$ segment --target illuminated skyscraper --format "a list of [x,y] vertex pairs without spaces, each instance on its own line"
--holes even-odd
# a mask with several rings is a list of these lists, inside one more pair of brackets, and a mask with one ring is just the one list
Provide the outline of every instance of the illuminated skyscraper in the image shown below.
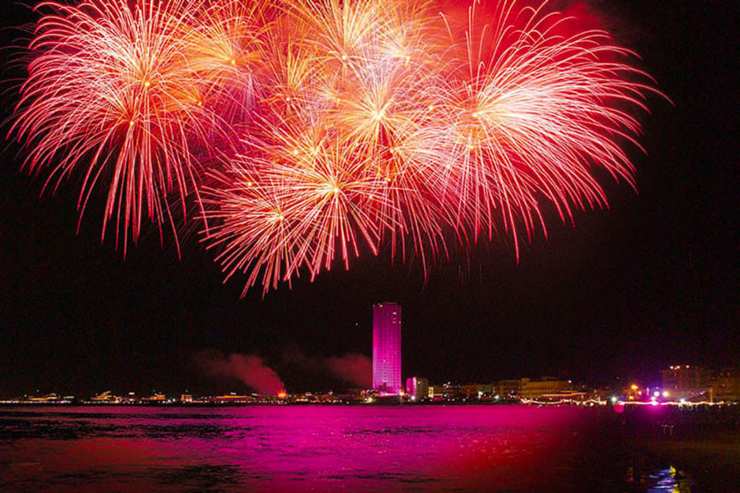
[[395,303],[386,302],[373,305],[373,388],[383,395],[399,395],[402,389],[401,376],[401,306]]

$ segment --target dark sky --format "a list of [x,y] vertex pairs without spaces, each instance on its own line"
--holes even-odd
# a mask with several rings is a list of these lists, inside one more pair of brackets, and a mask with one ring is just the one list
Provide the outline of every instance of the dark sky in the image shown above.
[[[737,208],[737,81],[730,76],[736,63],[736,30],[726,2],[599,2],[611,20],[618,39],[642,54],[644,67],[654,75],[676,106],[654,98],[650,103],[653,114],[644,118],[648,156],[631,152],[638,171],[639,195],[624,185],[607,185],[611,210],[577,213],[575,228],[551,221],[551,237],[526,246],[517,265],[510,244],[500,239],[477,248],[470,258],[435,267],[426,284],[415,265],[392,264],[386,256],[358,259],[348,273],[339,268],[321,275],[313,284],[301,281],[261,299],[257,291],[240,302],[241,282],[222,285],[220,271],[195,241],[185,241],[184,258],[179,261],[173,248],[160,248],[157,234],[150,234],[123,260],[110,240],[101,246],[99,214],[92,210],[77,235],[75,201],[78,183],[69,183],[55,197],[38,198],[41,182],[19,173],[18,149],[11,144],[0,156],[0,396],[34,390],[88,392],[109,388],[125,391],[240,388],[202,376],[193,361],[194,354],[206,349],[262,355],[282,376],[291,390],[328,388],[336,383],[297,369],[285,355],[299,351],[311,357],[370,352],[371,303],[382,300],[398,300],[404,307],[404,374],[426,375],[433,380],[484,381],[515,376],[561,375],[592,382],[607,382],[617,376],[655,377],[659,368],[678,361],[724,367],[740,360],[737,267],[738,226],[732,212]],[[4,1],[1,18],[9,26],[34,18],[27,10]],[[4,30],[1,41],[7,46],[14,33]],[[11,93],[2,99],[5,112],[14,99]]]

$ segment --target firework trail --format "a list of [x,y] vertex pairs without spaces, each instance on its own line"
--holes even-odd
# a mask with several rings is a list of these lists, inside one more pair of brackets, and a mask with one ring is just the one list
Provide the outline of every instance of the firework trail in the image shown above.
[[28,147],[27,169],[33,173],[48,172],[46,183],[54,188],[75,171],[83,176],[78,206],[81,217],[95,187],[107,187],[102,234],[113,220],[121,244],[139,239],[143,217],[176,230],[171,209],[194,201],[202,212],[205,246],[213,250],[228,279],[242,272],[246,278],[245,292],[260,283],[264,293],[305,273],[312,279],[338,262],[349,269],[351,258],[380,252],[387,244],[393,256],[418,258],[424,270],[454,244],[465,246],[501,234],[512,238],[517,258],[523,237],[529,242],[539,230],[547,236],[544,206],[553,207],[562,221],[573,221],[575,210],[607,206],[607,196],[596,178],[598,168],[634,187],[634,170],[625,146],[639,146],[640,124],[635,114],[647,111],[646,96],[659,93],[649,75],[629,63],[637,55],[615,44],[605,30],[580,28],[579,20],[549,9],[548,2],[521,4],[515,0],[474,1],[466,11],[427,0],[171,0],[86,0],[73,5],[45,2],[30,49],[31,59],[11,133]]

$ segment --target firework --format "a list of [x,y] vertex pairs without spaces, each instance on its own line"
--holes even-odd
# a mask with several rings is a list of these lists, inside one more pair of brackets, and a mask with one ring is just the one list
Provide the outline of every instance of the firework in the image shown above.
[[269,7],[264,1],[220,0],[210,0],[201,10],[195,9],[190,28],[183,36],[186,49],[184,60],[197,82],[206,86],[206,100],[211,107],[222,119],[231,123],[241,124],[249,122],[261,90],[259,73],[266,63],[265,42],[270,32]]
[[553,205],[562,220],[572,220],[573,208],[606,206],[606,196],[590,170],[597,166],[634,186],[633,168],[626,153],[619,144],[623,141],[636,143],[632,137],[640,128],[636,119],[624,109],[631,107],[645,110],[644,95],[653,91],[648,74],[620,61],[633,53],[613,45],[607,32],[597,30],[571,31],[573,20],[556,13],[545,13],[546,2],[536,8],[515,9],[515,2],[500,2],[491,14],[492,24],[476,28],[476,3],[471,6],[458,78],[448,77],[447,97],[441,104],[449,118],[441,130],[446,138],[438,139],[452,164],[441,181],[457,193],[459,217],[469,222],[474,238],[485,229],[491,235],[498,220],[513,237],[517,257],[519,253],[518,228],[522,226],[529,238],[538,224],[547,233],[540,207],[543,201]]
[[205,189],[205,201],[214,208],[207,207],[206,219],[214,225],[208,237],[211,247],[225,245],[219,258],[229,277],[241,270],[248,275],[246,290],[261,280],[265,292],[280,282],[288,282],[305,267],[313,279],[321,270],[330,268],[335,258],[340,257],[347,269],[351,257],[359,256],[363,245],[377,254],[381,227],[375,211],[382,210],[383,196],[380,178],[372,171],[365,156],[352,143],[338,140],[335,134],[304,121],[299,125],[283,122],[265,124],[261,132],[246,142],[248,152],[233,160],[229,174],[215,176],[215,185]]
[[205,246],[214,251],[228,278],[244,272],[247,290],[259,283],[265,292],[306,272],[310,280],[339,261],[347,269],[353,257],[378,253],[388,244],[392,255],[418,257],[425,271],[436,258],[448,255],[451,243],[466,245],[499,234],[511,236],[518,259],[522,237],[530,241],[539,230],[547,236],[546,207],[553,207],[562,221],[573,221],[575,210],[607,206],[607,197],[596,177],[598,168],[634,187],[634,171],[625,144],[639,146],[640,124],[634,112],[647,110],[645,96],[658,92],[650,76],[628,63],[636,54],[616,45],[605,30],[579,28],[578,20],[550,10],[546,1],[536,6],[521,6],[514,0],[474,2],[465,13],[448,9],[445,3],[421,0],[292,0],[247,2],[239,0],[86,0],[74,6],[42,3],[53,12],[40,19],[32,45],[28,79],[22,89],[13,131],[29,148],[28,169],[35,173],[50,167],[47,183],[55,186],[78,169],[84,177],[79,204],[81,215],[95,186],[108,186],[102,233],[113,218],[124,239],[138,239],[144,214],[155,223],[175,225],[168,198],[173,195],[183,212],[190,197],[202,210]]
[[78,206],[81,218],[93,189],[108,183],[103,224],[103,237],[109,222],[115,221],[117,244],[122,242],[124,253],[130,235],[135,242],[139,237],[144,216],[161,226],[168,223],[175,227],[167,196],[172,193],[178,196],[184,213],[186,197],[195,191],[194,184],[197,165],[190,153],[193,142],[203,135],[202,123],[208,119],[203,108],[203,85],[183,57],[187,47],[182,35],[189,30],[190,12],[203,4],[196,0],[176,0],[172,2],[112,0],[88,0],[73,6],[50,2],[40,4],[39,9],[52,12],[40,18],[30,49],[34,59],[30,62],[28,79],[22,87],[16,122],[12,129],[30,150],[26,166],[33,174],[50,167],[46,185],[56,188],[62,180],[81,167],[83,177]]

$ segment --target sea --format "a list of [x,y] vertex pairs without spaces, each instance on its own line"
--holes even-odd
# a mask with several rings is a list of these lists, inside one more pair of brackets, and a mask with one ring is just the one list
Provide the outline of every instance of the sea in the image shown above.
[[555,491],[674,492],[703,491],[681,466],[636,454],[622,430],[619,416],[607,407],[542,407],[511,405],[412,406],[329,406],[159,407],[147,406],[27,407],[0,407],[0,492],[109,492],[460,492],[551,492]]

